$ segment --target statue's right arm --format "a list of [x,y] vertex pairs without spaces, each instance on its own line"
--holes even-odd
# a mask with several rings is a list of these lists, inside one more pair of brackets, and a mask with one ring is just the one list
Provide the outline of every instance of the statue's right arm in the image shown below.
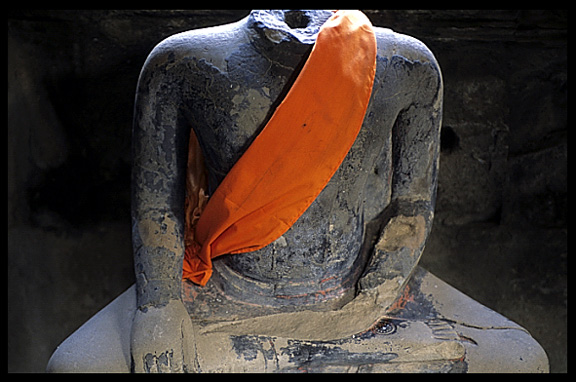
[[132,229],[134,258],[139,307],[161,305],[172,299],[179,299],[183,256],[185,179],[190,128],[182,116],[182,80],[177,69],[177,58],[170,49],[170,44],[165,41],[157,46],[150,54],[143,67],[139,78],[135,101],[132,142]]
[[183,75],[178,69],[179,58],[172,48],[171,40],[167,39],[153,49],[144,65],[139,78],[135,101],[132,144],[132,234],[137,296],[137,310],[134,318],[131,336],[132,368],[136,371],[182,371],[191,369],[191,355],[187,350],[192,348],[193,336],[190,318],[181,300],[182,261],[184,254],[184,213],[185,179],[190,127],[182,115],[181,107],[185,102],[182,98]]

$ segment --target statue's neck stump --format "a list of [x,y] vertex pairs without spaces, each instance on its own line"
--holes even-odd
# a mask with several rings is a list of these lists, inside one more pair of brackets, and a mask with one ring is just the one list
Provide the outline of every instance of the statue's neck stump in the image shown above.
[[321,27],[332,14],[332,11],[312,10],[257,10],[252,11],[248,19],[249,28],[254,31],[253,40],[255,44],[265,48],[271,45],[304,45],[303,49],[314,44],[318,33]]

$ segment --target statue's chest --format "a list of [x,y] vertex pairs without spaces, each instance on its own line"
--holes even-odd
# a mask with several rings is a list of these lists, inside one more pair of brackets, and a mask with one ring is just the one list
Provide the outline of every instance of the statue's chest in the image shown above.
[[209,169],[224,176],[245,151],[263,128],[287,92],[292,81],[291,77],[297,69],[278,65],[262,57],[258,58],[238,57],[233,54],[228,57],[226,70],[219,69],[212,65],[205,59],[193,60],[191,65],[188,116],[204,152]]

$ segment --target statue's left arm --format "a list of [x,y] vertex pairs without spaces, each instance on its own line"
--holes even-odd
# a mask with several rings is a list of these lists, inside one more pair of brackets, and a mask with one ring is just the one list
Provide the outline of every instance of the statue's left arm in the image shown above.
[[365,271],[359,282],[361,289],[365,290],[377,287],[392,280],[399,293],[417,264],[423,251],[433,220],[438,170],[443,89],[441,73],[438,64],[430,51],[420,42],[420,49],[416,52],[416,57],[404,58],[408,80],[402,85],[409,95],[409,99],[398,114],[392,132],[392,172],[390,204],[383,214],[383,227]]

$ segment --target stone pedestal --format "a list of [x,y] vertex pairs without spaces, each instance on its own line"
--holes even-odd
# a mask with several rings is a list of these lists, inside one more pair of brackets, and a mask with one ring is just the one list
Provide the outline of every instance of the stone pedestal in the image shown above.
[[[205,331],[202,323],[196,323],[195,366],[199,372],[462,372],[548,372],[548,359],[543,349],[524,328],[470,298],[418,266],[403,293],[386,316],[367,330],[348,337],[325,341],[290,338],[271,335],[240,334],[233,331]],[[51,357],[46,370],[53,372],[130,372],[130,329],[136,301],[135,288],[131,287],[94,316],[61,344]]]

